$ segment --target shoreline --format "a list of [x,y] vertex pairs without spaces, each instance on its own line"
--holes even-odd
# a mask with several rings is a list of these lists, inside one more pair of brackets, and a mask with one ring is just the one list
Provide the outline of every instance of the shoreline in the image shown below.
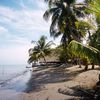
[[[77,66],[73,66],[71,67],[67,67],[69,68],[63,67],[52,67],[43,69],[33,70],[33,71],[30,78],[27,83],[27,85],[25,91],[21,92],[19,92],[15,91],[15,97],[20,97],[17,99],[15,98],[14,100],[68,100],[72,98],[76,98],[76,96],[74,94],[74,90],[72,88],[79,86],[80,86],[84,87],[89,88],[95,85],[98,80],[99,70],[93,70],[83,71],[83,65],[82,68],[80,68]],[[0,97],[2,93],[2,92],[7,95],[7,91],[8,91],[10,90],[4,90],[6,91],[0,91]],[[8,93],[8,97],[10,98],[10,92]],[[2,99],[5,100],[9,100],[7,99]],[[25,75],[24,78],[26,77]],[[11,92],[12,93],[13,89]]]
[[13,80],[13,79],[17,79],[16,78],[21,76],[28,72],[28,70],[26,70],[22,72],[17,74],[14,76],[5,80],[1,80],[0,82],[0,86],[1,86]]

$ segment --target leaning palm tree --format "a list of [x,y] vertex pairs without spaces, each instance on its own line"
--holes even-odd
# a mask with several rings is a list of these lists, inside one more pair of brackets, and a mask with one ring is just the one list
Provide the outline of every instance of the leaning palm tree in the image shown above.
[[86,65],[85,69],[86,71],[88,67],[87,63],[89,62],[92,63],[90,62],[95,62],[96,64],[100,64],[100,51],[97,49],[93,47],[88,45],[84,46],[83,44],[78,42],[74,40],[73,41],[72,40],[68,46],[69,50],[70,50],[71,54],[75,55],[77,58],[77,56],[80,57],[80,58],[85,60],[85,65]]
[[45,56],[49,55],[51,52],[50,46],[55,43],[51,42],[53,41],[50,41],[46,43],[47,36],[46,38],[43,34],[43,37],[42,35],[38,41],[33,41],[31,42],[35,44],[34,48],[30,48],[29,51],[29,58],[28,62],[30,63],[38,61],[41,57],[42,59],[43,57],[45,64],[46,62]]
[[[86,28],[86,23],[82,21],[79,22],[79,21],[75,13],[77,11],[79,11],[77,7],[77,10],[76,10],[74,5],[76,0],[46,0],[44,1],[48,2],[49,8],[44,14],[44,16],[43,16],[45,20],[49,20],[47,19],[51,18],[50,34],[50,35],[55,38],[56,38],[60,36],[62,36],[61,38],[61,42],[63,46],[63,50],[66,51],[68,45],[73,39],[79,41],[81,41],[81,38],[85,36],[86,34],[85,26]],[[68,52],[68,51],[64,53],[66,53],[65,55],[69,54],[68,53]],[[81,27],[81,28],[80,30],[80,26],[84,25],[83,26],[85,27]],[[66,56],[65,57],[67,60]],[[87,26],[89,26],[88,24]]]
[[[99,50],[100,52],[100,16],[99,18],[100,14],[100,0],[85,0],[85,1],[87,5],[87,10],[85,10],[89,12],[87,13],[92,13],[93,15],[94,17],[95,15],[96,21],[97,27],[98,27],[95,33],[96,34],[91,34],[89,31],[89,45]],[[94,66],[95,62],[92,62],[92,67],[94,70]]]
[[49,9],[45,12],[43,17],[44,17],[45,20],[48,20],[50,17],[51,15],[51,22],[50,31],[50,35],[55,38],[61,35],[62,35],[61,41],[63,45],[64,43],[65,45],[70,43],[71,40],[76,39],[74,40],[80,41],[81,37],[83,37],[84,33],[79,30],[78,30],[76,26],[76,22],[78,22],[77,16],[76,15],[73,9],[76,8],[72,5],[74,5],[76,0],[45,0],[48,1],[49,5]]

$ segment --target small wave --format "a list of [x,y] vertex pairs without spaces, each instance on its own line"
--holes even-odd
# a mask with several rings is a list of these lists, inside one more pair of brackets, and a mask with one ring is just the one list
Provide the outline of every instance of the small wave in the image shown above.
[[22,72],[17,74],[14,76],[6,80],[0,82],[0,86],[3,87],[8,84],[8,83],[14,79],[19,77],[23,75],[29,71],[30,70],[26,70]]

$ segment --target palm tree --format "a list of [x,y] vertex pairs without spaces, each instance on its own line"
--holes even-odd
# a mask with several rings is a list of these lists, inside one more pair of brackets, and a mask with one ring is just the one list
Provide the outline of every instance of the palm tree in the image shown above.
[[49,2],[49,9],[45,12],[43,17],[44,17],[45,20],[47,20],[51,17],[49,16],[52,16],[51,21],[50,31],[50,35],[54,37],[55,38],[61,35],[62,35],[61,42],[66,45],[70,43],[70,41],[74,39],[78,41],[80,41],[80,38],[83,37],[84,34],[79,30],[77,29],[76,24],[78,21],[77,16],[76,16],[74,11],[73,9],[74,7],[75,9],[74,4],[76,0],[45,0]]
[[[77,15],[77,11],[78,11],[78,15],[80,11],[85,9],[87,7],[79,7],[79,9],[77,8],[75,8],[75,1],[77,0],[44,0],[47,1],[49,4],[49,9],[45,12],[44,17],[47,21],[49,17],[52,16],[51,18],[52,22],[51,20],[50,33],[50,35],[54,37],[55,38],[61,35],[62,35],[61,41],[64,45],[64,52],[66,49],[68,53],[68,49],[66,48],[72,40],[75,40],[79,42],[75,42],[76,46],[79,47],[79,45],[84,49],[80,49],[81,50],[82,50],[79,55],[78,52],[78,51],[77,52],[75,55],[80,58],[85,59],[85,62],[89,61],[93,62],[94,60],[90,57],[90,54],[89,56],[87,52],[87,54],[88,55],[84,57],[84,56],[82,58],[83,53],[84,53],[83,50],[92,50],[91,53],[95,51],[92,51],[95,49],[91,49],[92,47],[89,49],[90,46],[87,48],[87,45],[85,48],[82,44],[78,43],[80,42],[82,37],[84,37],[89,29],[90,29],[89,24],[82,22],[79,21],[76,15]],[[92,0],[86,0],[89,2]],[[88,60],[91,58],[93,60]],[[73,42],[70,44],[74,44]],[[84,55],[87,55],[85,53]],[[73,50],[75,49],[74,47]],[[78,48],[76,49],[79,50]],[[86,47],[87,49],[85,49]],[[93,56],[92,54],[91,55]]]
[[[51,15],[51,22],[50,31],[50,35],[55,38],[59,37],[57,36],[62,36],[61,38],[61,42],[63,46],[63,50],[66,51],[68,45],[73,39],[79,41],[81,41],[81,38],[85,36],[86,35],[86,31],[85,28],[90,25],[84,26],[87,24],[81,21],[79,23],[79,21],[76,15],[77,15],[79,14],[75,14],[75,10],[76,11],[75,9],[74,11],[75,7],[74,5],[76,0],[46,0],[44,1],[48,2],[49,8],[44,14],[44,16],[43,16],[45,20],[48,20],[50,17]],[[68,52],[69,51],[65,52],[65,55],[69,54],[68,53]],[[81,27],[81,30],[80,28],[80,24],[81,26],[83,25],[83,27]],[[65,58],[67,59],[66,55]]]
[[88,45],[84,46],[83,44],[78,42],[74,40],[72,41],[71,41],[68,47],[71,53],[72,54],[76,56],[80,57],[80,58],[85,60],[85,65],[86,65],[85,69],[86,71],[88,67],[87,63],[90,62],[95,62],[96,64],[100,64],[100,50],[97,49],[93,47]]
[[[90,38],[89,45],[99,50],[100,52],[100,27],[96,32],[95,34],[91,35],[90,34]],[[92,62],[92,69],[94,69],[94,66],[95,62]]]
[[[87,8],[88,13],[91,13],[95,15],[96,21],[98,28],[96,32],[94,32],[96,33],[91,35],[90,31],[89,33],[89,45],[99,50],[100,52],[100,16],[99,18],[100,14],[100,0],[85,0],[85,1],[87,4],[88,5]],[[94,66],[95,62],[92,62],[92,69],[94,69]]]
[[47,36],[46,38],[43,34],[43,37],[42,35],[38,41],[32,41],[32,43],[36,43],[35,44],[34,48],[30,48],[29,51],[29,58],[28,62],[30,63],[38,61],[41,57],[42,59],[43,57],[45,64],[46,62],[45,56],[49,55],[51,52],[50,46],[55,43],[51,42],[53,41],[50,41],[46,43]]

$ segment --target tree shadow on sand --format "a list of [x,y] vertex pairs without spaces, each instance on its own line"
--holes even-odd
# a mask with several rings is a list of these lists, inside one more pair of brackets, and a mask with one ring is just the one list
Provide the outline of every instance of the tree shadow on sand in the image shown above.
[[66,95],[74,96],[76,98],[68,99],[71,100],[100,100],[100,91],[96,93],[94,89],[93,88],[89,89],[90,88],[85,88],[78,86],[74,86],[76,87],[72,87],[70,88],[71,92],[70,93],[67,89],[66,91],[64,90],[59,93]]
[[[67,100],[100,100],[100,79],[99,80],[93,87],[89,88],[85,87],[83,87],[79,85],[71,87],[67,89],[59,89],[58,92],[64,95],[68,95],[73,97],[73,96],[75,97]],[[100,74],[99,73],[99,78],[100,78]]]
[[51,83],[58,83],[67,81],[71,80],[77,75],[85,71],[83,69],[76,71],[71,72],[67,69],[65,68],[67,67],[59,67],[57,68],[53,67],[51,68],[46,68],[35,72],[35,70],[32,74],[31,77],[28,82],[27,84],[27,88],[26,88],[25,92],[30,93],[28,92],[33,92],[40,91],[42,89],[47,89],[43,86],[46,84]]

